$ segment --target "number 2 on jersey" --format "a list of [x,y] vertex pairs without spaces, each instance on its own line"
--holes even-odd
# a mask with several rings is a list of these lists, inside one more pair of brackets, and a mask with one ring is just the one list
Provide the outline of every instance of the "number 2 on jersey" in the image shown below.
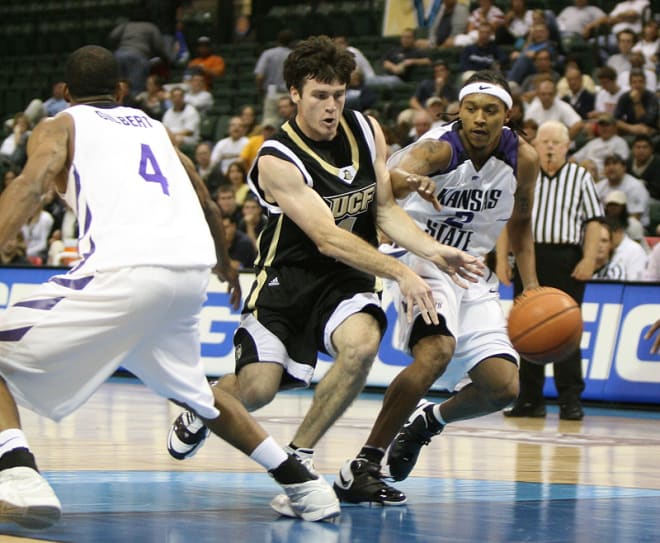
[[141,154],[139,170],[139,174],[145,181],[159,183],[164,194],[169,196],[169,190],[167,178],[163,175],[161,170],[149,145],[145,144],[141,144]]

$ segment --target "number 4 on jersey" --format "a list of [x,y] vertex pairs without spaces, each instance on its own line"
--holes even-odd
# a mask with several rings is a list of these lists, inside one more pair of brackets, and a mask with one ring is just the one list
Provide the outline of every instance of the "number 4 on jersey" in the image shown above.
[[139,174],[145,181],[159,183],[164,194],[169,195],[168,181],[161,170],[150,147],[146,144],[141,144],[141,154],[139,170]]

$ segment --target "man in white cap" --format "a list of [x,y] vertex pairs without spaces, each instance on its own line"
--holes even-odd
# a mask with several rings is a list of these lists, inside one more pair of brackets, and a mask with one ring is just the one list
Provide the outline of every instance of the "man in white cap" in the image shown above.
[[643,225],[649,224],[649,193],[642,181],[627,173],[625,167],[625,162],[621,156],[617,154],[611,154],[606,157],[604,161],[603,179],[596,183],[596,189],[601,202],[605,205],[607,196],[611,192],[616,190],[624,192],[626,196],[626,202],[630,215],[640,220]]

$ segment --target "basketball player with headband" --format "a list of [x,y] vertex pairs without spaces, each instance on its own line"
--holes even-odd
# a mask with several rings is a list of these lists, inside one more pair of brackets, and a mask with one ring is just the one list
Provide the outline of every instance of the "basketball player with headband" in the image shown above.
[[[538,288],[531,225],[531,210],[539,163],[536,151],[506,125],[513,100],[506,80],[496,71],[480,71],[470,77],[459,94],[460,107],[458,120],[430,131],[417,142],[395,153],[388,162],[394,193],[399,202],[418,225],[437,240],[483,258],[493,250],[500,233],[506,225],[525,289]],[[395,284],[388,285],[397,305],[399,334],[397,347],[413,356],[413,362],[400,372],[387,389],[382,408],[359,456],[381,464],[387,447],[392,444],[387,459],[390,475],[396,480],[404,480],[414,467],[421,449],[450,422],[482,416],[501,409],[517,398],[518,392],[518,355],[508,339],[505,317],[498,300],[498,280],[494,273],[487,274],[464,289],[457,288],[427,261],[396,246],[387,246],[384,250],[399,258],[430,283],[437,306],[439,324],[426,324],[418,312],[410,323],[406,318],[406,308]],[[439,405],[426,401],[422,398],[434,383],[439,387],[457,393]],[[357,493],[343,487],[341,472],[334,484],[342,501],[360,501]]]

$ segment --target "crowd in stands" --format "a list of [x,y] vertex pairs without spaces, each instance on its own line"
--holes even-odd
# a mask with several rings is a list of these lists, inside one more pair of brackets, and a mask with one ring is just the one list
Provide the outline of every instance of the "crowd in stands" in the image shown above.
[[[606,214],[598,278],[660,281],[660,243],[652,247],[660,232],[660,130],[659,118],[660,13],[652,13],[648,0],[622,0],[606,13],[594,0],[576,0],[560,9],[528,9],[525,0],[444,0],[434,19],[422,28],[406,28],[391,46],[377,55],[359,50],[359,37],[334,36],[335,41],[355,54],[357,66],[347,90],[347,106],[373,115],[382,123],[391,152],[413,141],[435,126],[455,119],[458,110],[457,95],[463,81],[478,69],[496,69],[507,75],[515,98],[509,121],[531,142],[539,125],[552,118],[566,124],[572,139],[570,160],[585,166],[593,176]],[[213,43],[209,37],[200,36],[189,49],[185,39],[185,25],[173,41],[164,39],[160,28],[141,14],[114,29],[107,43],[112,43],[126,81],[124,104],[138,107],[167,126],[179,147],[192,158],[223,213],[232,258],[237,268],[250,268],[256,239],[264,223],[264,210],[249,192],[245,178],[261,144],[295,113],[295,108],[282,79],[282,65],[296,37],[290,29],[281,29],[276,42],[258,44],[248,16],[237,17],[234,44],[257,44],[250,78],[244,78],[249,101],[230,113],[223,133],[203,128],[222,97],[214,92],[227,76],[228,62],[221,53],[229,44]],[[18,239],[1,250],[3,265],[19,264],[61,265],[63,253],[69,254],[77,232],[56,196],[23,229]],[[25,110],[7,119],[0,151],[3,187],[12,181],[25,163],[26,143],[31,127],[43,117],[53,116],[66,107],[62,82],[56,81],[49,99],[32,101]],[[163,65],[181,69],[163,71]]]

